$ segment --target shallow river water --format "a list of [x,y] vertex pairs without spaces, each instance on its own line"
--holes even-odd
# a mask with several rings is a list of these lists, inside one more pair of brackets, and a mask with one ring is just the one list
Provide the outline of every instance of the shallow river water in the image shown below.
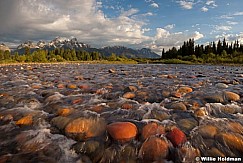
[[192,65],[163,65],[159,64],[123,65],[76,64],[26,64],[22,65],[0,65],[0,163],[54,162],[87,163],[112,163],[187,162],[215,162],[243,161],[243,67]]

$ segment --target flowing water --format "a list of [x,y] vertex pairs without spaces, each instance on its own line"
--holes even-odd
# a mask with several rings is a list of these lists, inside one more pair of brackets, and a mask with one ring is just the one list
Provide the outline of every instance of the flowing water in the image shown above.
[[159,64],[123,65],[75,64],[27,64],[0,66],[0,163],[9,162],[70,162],[85,163],[98,162],[102,163],[113,162],[123,163],[148,162],[201,162],[195,157],[208,157],[235,158],[239,162],[243,161],[243,67],[231,66],[183,65],[163,65]]

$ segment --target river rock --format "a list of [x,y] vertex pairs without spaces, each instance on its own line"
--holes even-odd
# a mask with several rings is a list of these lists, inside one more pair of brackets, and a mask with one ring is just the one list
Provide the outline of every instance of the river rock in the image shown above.
[[167,76],[168,79],[174,79],[178,77],[175,75],[170,74],[168,75]]
[[51,124],[56,127],[60,130],[61,130],[61,131],[65,129],[66,125],[73,119],[67,117],[59,116],[57,117],[56,117],[51,120]]
[[133,105],[128,103],[123,103],[125,104],[122,104],[121,108],[124,109],[129,110],[133,108]]
[[164,161],[163,160],[167,158],[169,153],[169,145],[167,141],[161,138],[159,138],[155,136],[152,136],[147,139],[146,140],[142,145],[139,151],[139,156],[143,162]]
[[62,116],[67,116],[71,114],[72,110],[71,108],[61,108],[63,109],[58,109],[57,114],[57,115]]
[[135,93],[131,92],[125,92],[127,93],[123,94],[123,98],[130,99],[132,99],[136,96]]
[[227,91],[225,92],[224,93],[224,94],[227,100],[230,101],[239,101],[240,100],[240,96],[237,94],[233,92],[229,92]]
[[136,163],[137,161],[137,151],[136,147],[132,144],[126,144],[121,147],[123,149],[118,151],[119,152],[119,156],[120,156],[119,160],[116,161],[122,163],[123,163],[127,162],[125,163]]
[[31,88],[36,89],[41,89],[42,87],[42,85],[38,84],[33,84],[32,83]]
[[109,134],[110,134],[112,138],[119,141],[124,142],[130,141],[132,139],[136,137],[138,130],[135,124],[134,124],[130,122],[113,122],[115,123],[110,123],[112,124],[107,125],[107,130]]
[[218,83],[215,85],[217,88],[224,89],[228,88],[228,85],[223,83]]
[[228,124],[227,128],[228,128],[233,132],[241,134],[243,134],[243,128],[242,124],[241,124],[237,122],[228,122]]
[[170,95],[173,97],[180,98],[182,97],[182,94],[179,92],[173,91],[173,93],[172,91]]
[[162,96],[167,98],[170,97],[171,93],[171,91],[169,90],[163,90],[162,92]]
[[141,136],[142,134],[142,139],[145,140],[149,137],[153,135],[158,135],[156,134],[160,135],[165,133],[165,127],[157,124],[158,123],[152,122],[147,124],[143,127],[142,131]]
[[77,140],[86,140],[86,139],[100,136],[103,134],[104,134],[106,127],[106,123],[104,119],[102,118],[96,118],[90,117],[92,118],[79,118],[75,119],[68,123],[66,127],[65,128],[65,134],[68,136]]
[[222,93],[213,93],[215,94],[210,94],[205,96],[204,99],[206,102],[211,103],[224,103],[225,99],[224,101],[224,95],[223,97]]
[[233,151],[237,150],[239,152],[242,154],[243,152],[243,139],[242,135],[230,133],[220,133],[215,136],[215,139],[219,141],[223,144],[225,144]]
[[58,101],[62,99],[62,97],[63,97],[65,96],[59,93],[60,92],[55,92],[54,95],[52,95],[46,98],[45,101],[47,103],[53,103]]
[[79,88],[85,90],[91,89],[89,88],[91,87],[87,84],[83,84],[79,85]]
[[187,141],[186,135],[181,130],[177,128],[173,128],[171,131],[166,134],[167,139],[169,139],[175,148],[176,147],[177,147],[181,145]]
[[208,115],[208,114],[205,108],[203,106],[202,108],[196,109],[194,112],[194,116],[198,118],[203,117],[207,115]]
[[198,122],[193,118],[188,118],[184,119],[180,119],[178,122],[177,120],[177,123],[180,128],[188,133],[194,128],[197,126],[198,126]]
[[172,116],[170,115],[166,112],[160,109],[157,109],[153,108],[150,113],[151,114],[145,114],[143,118],[144,119],[156,119],[160,121],[166,120],[170,118]]
[[185,86],[183,87],[181,87],[176,91],[183,94],[186,94],[191,92],[194,90],[192,88]]
[[126,88],[125,88],[124,92],[135,92],[139,89],[135,86],[131,85],[129,86]]
[[178,102],[170,104],[169,104],[165,106],[165,107],[169,109],[180,110],[184,111],[188,109],[187,108],[183,102]]
[[77,87],[77,85],[75,84],[69,84],[68,83],[67,88],[72,89],[76,89]]
[[14,118],[12,114],[8,114],[4,116],[1,116],[0,120],[2,120],[4,122],[8,122],[13,120]]
[[109,69],[108,72],[111,73],[115,73],[117,72],[113,69]]
[[205,152],[205,155],[210,156],[216,156],[221,157],[225,157],[225,154],[217,148],[213,147],[209,149],[208,148]]
[[75,76],[74,79],[77,80],[84,80],[84,77],[81,75],[77,76]]
[[218,131],[217,127],[216,127],[212,125],[208,124],[209,125],[200,126],[198,132],[198,134],[204,138],[214,138],[214,137],[218,132]]
[[33,124],[33,119],[32,115],[29,115],[25,116],[17,121],[16,124],[17,125],[23,126],[22,125],[28,126]]
[[84,154],[89,156],[93,163],[94,162],[98,162],[101,158],[103,156],[104,150],[104,142],[95,140],[88,140],[84,142],[79,142],[74,145],[73,148],[74,149],[76,153],[80,154]]
[[61,83],[57,85],[57,88],[62,89],[66,88],[66,85]]
[[[193,147],[189,144],[186,144],[178,148],[176,148],[175,155],[176,156],[172,159],[177,163],[182,162],[192,162],[193,159],[194,161],[196,157],[200,157],[201,156],[200,153],[199,149],[197,149]],[[211,156],[213,155],[208,155]]]

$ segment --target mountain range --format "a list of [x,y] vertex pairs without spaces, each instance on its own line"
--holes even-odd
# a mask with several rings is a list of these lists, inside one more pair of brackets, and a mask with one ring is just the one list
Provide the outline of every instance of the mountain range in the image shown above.
[[[78,41],[77,39],[73,37],[69,39],[61,37],[56,37],[55,39],[49,42],[41,41],[35,43],[31,41],[27,41],[21,44],[15,49],[12,50],[12,52],[17,52],[20,54],[24,54],[25,50],[26,47],[30,48],[31,53],[32,52],[39,49],[44,49],[53,50],[57,48],[71,49],[87,51],[87,52],[91,52],[95,51],[98,52],[104,56],[109,56],[113,53],[114,53],[118,56],[125,56],[129,58],[160,58],[160,56],[156,53],[151,51],[151,49],[145,48],[139,49],[135,49],[129,48],[122,46],[112,46],[100,48],[93,48],[89,45]],[[0,50],[10,50],[6,45],[2,44],[0,46]]]
[[0,45],[0,50],[5,51],[11,51],[9,47],[3,43],[1,44]]

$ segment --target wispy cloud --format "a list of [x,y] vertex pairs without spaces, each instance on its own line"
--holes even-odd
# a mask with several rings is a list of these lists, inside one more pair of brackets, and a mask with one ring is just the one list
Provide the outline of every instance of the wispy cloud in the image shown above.
[[216,30],[221,31],[219,30],[224,31],[228,31],[232,29],[232,27],[230,26],[220,25],[216,25],[215,28]]
[[234,16],[243,16],[243,12],[234,12],[236,13],[232,14]]
[[155,8],[159,8],[159,5],[157,3],[153,2],[153,3],[149,5]]
[[236,25],[240,23],[233,21],[232,21],[227,21],[226,23],[230,25]]
[[237,16],[243,16],[243,11],[239,11],[241,12],[236,12],[223,15],[222,15],[218,18],[223,19],[232,19]]
[[170,24],[168,25],[167,25],[163,28],[168,29],[173,29],[175,26],[175,24]]

